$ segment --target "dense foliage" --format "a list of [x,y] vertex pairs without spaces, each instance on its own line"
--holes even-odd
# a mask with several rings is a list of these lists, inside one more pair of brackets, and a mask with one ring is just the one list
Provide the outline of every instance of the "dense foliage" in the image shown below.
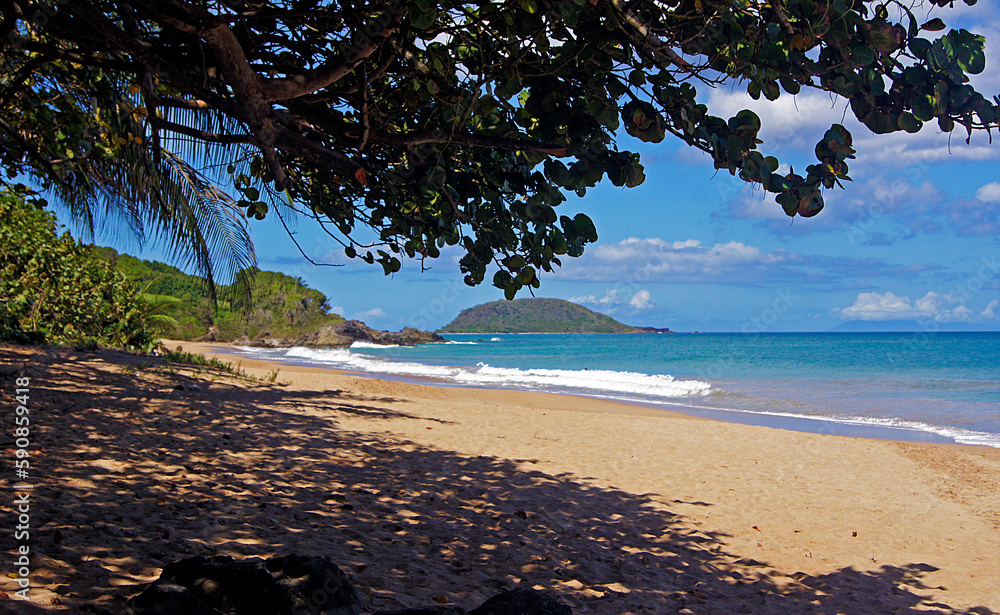
[[[230,341],[247,337],[252,338],[265,331],[277,337],[291,337],[314,330],[322,325],[343,322],[343,317],[330,313],[329,299],[320,291],[307,287],[301,279],[270,271],[247,272],[253,280],[251,302],[248,309],[243,294],[222,286],[218,302],[213,303],[210,291],[203,279],[183,272],[178,268],[159,262],[139,259],[126,254],[119,254],[111,248],[91,246],[92,253],[111,264],[150,297],[159,298],[163,314],[175,320],[176,324],[168,322],[153,323],[157,334],[178,339],[193,339],[207,334],[210,327],[215,327],[218,341]],[[163,297],[177,298],[177,303],[164,302]]]
[[625,325],[606,315],[594,312],[582,306],[564,300],[545,298],[533,298],[491,302],[465,309],[449,324],[440,329],[438,333],[629,333],[639,331],[636,327]]
[[133,284],[126,280],[125,276],[99,260],[67,233],[58,236],[54,215],[44,210],[39,203],[28,203],[12,193],[0,193],[0,339],[26,343],[50,343],[65,344],[93,342],[103,346],[146,351],[154,342],[146,323],[146,305]]
[[[175,238],[175,246],[196,245],[195,260],[206,271],[215,266],[207,242],[248,257],[237,205],[253,218],[296,209],[319,220],[345,247],[347,254],[396,272],[402,258],[434,258],[446,244],[465,250],[459,264],[469,285],[479,284],[494,267],[493,283],[511,297],[522,286],[538,287],[538,276],[598,238],[588,217],[556,213],[568,193],[583,194],[605,176],[617,186],[636,186],[645,179],[638,155],[615,142],[621,130],[644,141],[659,142],[668,134],[710,155],[716,166],[772,192],[787,215],[815,216],[823,206],[822,191],[848,180],[853,135],[836,124],[817,140],[814,163],[780,174],[778,160],[759,151],[760,118],[747,109],[730,118],[715,117],[698,99],[699,87],[736,81],[753,97],[771,100],[812,87],[844,97],[859,120],[875,133],[914,132],[932,120],[946,133],[958,127],[968,132],[997,126],[998,106],[968,85],[968,76],[985,70],[984,38],[962,30],[949,30],[938,17],[922,23],[905,0],[526,0],[491,2],[375,0],[364,4],[323,0],[61,0],[58,10],[18,0],[4,4],[0,104],[0,165],[51,184],[83,219],[94,214],[96,201],[117,205],[137,227],[142,220]],[[231,184],[239,194],[231,198],[218,187]],[[929,0],[943,7],[953,0]]]

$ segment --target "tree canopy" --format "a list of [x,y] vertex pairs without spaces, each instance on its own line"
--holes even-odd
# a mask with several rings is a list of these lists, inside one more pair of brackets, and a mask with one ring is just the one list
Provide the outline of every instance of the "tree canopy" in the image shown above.
[[853,136],[837,124],[820,137],[805,173],[778,173],[779,161],[759,150],[760,119],[747,109],[730,118],[715,117],[698,98],[700,88],[736,81],[753,97],[772,100],[812,87],[846,98],[856,117],[875,133],[915,132],[932,120],[946,133],[960,127],[968,133],[997,126],[999,100],[986,98],[968,85],[968,76],[985,70],[984,38],[963,30],[949,30],[938,17],[921,24],[910,3],[896,0],[525,0],[494,2],[263,0],[61,0],[55,5],[15,0],[4,9],[0,104],[1,159],[9,178],[27,174],[52,188],[80,219],[93,220],[101,211],[122,213],[138,232],[149,226],[167,234],[209,274],[222,253],[235,253],[239,271],[252,259],[243,218],[232,214],[238,206],[252,219],[296,210],[315,219],[345,246],[346,254],[396,272],[403,256],[434,259],[445,245],[460,245],[466,284],[479,284],[494,265],[493,283],[511,296],[567,257],[579,256],[598,234],[586,215],[557,214],[556,206],[607,178],[616,186],[636,186],[645,179],[639,156],[615,142],[621,130],[646,142],[659,142],[669,135],[711,155],[716,166],[772,192],[787,216],[814,216],[823,206],[822,191],[848,180]]

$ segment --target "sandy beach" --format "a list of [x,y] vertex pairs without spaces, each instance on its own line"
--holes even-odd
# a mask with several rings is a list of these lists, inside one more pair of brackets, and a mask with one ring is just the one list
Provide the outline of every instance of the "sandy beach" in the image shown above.
[[[473,608],[503,588],[534,587],[558,597],[577,613],[1000,613],[1000,449],[856,439],[710,421],[594,399],[523,392],[423,386],[310,368],[243,360],[239,366],[257,380],[239,379],[199,366],[163,366],[159,360],[109,351],[0,346],[4,425],[3,529],[0,612],[121,612],[124,601],[157,577],[165,563],[197,554],[267,557],[289,553],[329,556],[357,586],[366,611],[444,604]],[[13,418],[15,377],[30,377],[32,517],[31,604],[14,601]],[[185,351],[212,353],[214,346],[182,342]]]

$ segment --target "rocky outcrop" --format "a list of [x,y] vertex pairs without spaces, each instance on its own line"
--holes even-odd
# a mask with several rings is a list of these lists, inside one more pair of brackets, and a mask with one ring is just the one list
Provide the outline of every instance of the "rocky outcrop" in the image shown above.
[[639,327],[634,327],[637,333],[676,333],[668,328],[660,328],[652,327],[643,326]]
[[[128,600],[126,612],[130,615],[356,615],[362,611],[359,595],[344,573],[328,558],[293,555],[265,559],[255,558],[236,560],[230,556],[209,557],[199,556],[168,564],[158,579],[138,595]],[[570,607],[543,593],[527,587],[497,594],[469,612],[457,605],[439,605],[377,612],[372,615],[573,615]]]
[[407,327],[398,332],[390,332],[371,328],[361,321],[349,320],[336,324],[322,326],[310,333],[302,335],[297,338],[274,338],[266,331],[250,342],[250,346],[276,348],[299,346],[316,348],[320,347],[331,348],[347,347],[356,341],[368,342],[376,344],[410,346],[427,343],[448,341],[435,333]]
[[219,336],[220,332],[218,328],[213,325],[211,325],[205,335],[196,338],[192,341],[199,342],[215,342],[219,341]]
[[530,588],[519,588],[499,594],[491,598],[469,613],[469,615],[572,615],[571,608],[540,592]]
[[228,556],[209,557],[199,556],[168,564],[154,583],[126,604],[131,615],[291,615],[319,614],[328,615],[358,615],[361,611],[360,600],[355,589],[342,571],[327,558],[290,555],[264,560],[257,558],[238,560]]

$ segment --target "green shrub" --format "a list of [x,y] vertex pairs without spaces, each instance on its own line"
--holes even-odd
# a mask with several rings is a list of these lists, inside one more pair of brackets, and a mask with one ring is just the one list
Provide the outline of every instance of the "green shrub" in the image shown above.
[[0,196],[0,338],[21,343],[48,343],[67,344],[94,342],[100,345],[133,350],[149,350],[154,344],[146,319],[147,304],[142,300],[138,291],[123,275],[96,258],[68,233],[57,235],[55,216],[43,208],[44,201],[27,202],[15,193],[3,192]]

